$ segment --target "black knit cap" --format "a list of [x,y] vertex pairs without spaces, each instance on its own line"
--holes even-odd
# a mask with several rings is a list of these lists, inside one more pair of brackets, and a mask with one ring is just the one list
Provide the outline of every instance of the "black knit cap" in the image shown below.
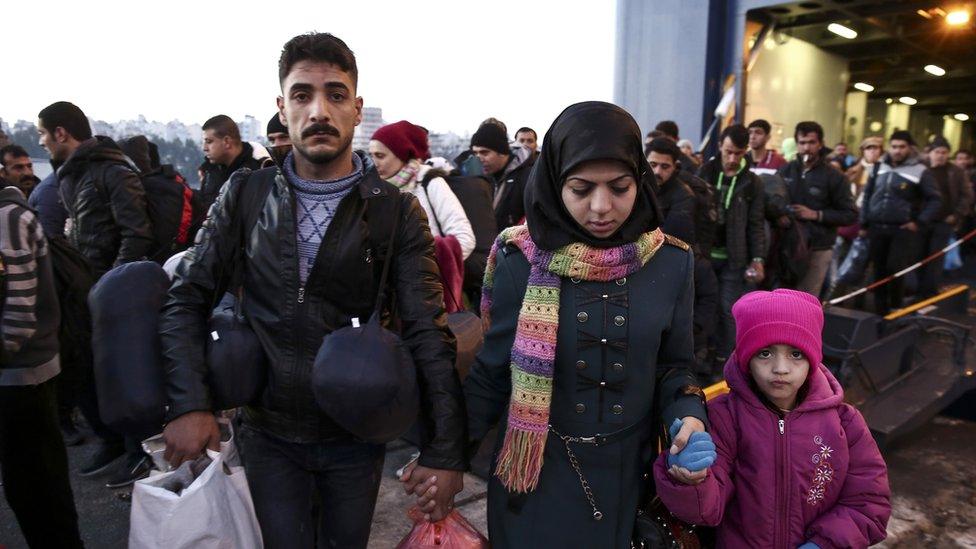
[[947,149],[951,149],[950,144],[944,136],[939,135],[934,137],[930,144],[930,148],[933,149],[943,147]]
[[471,138],[471,147],[483,147],[494,151],[500,154],[510,155],[511,153],[507,136],[504,130],[497,125],[488,123],[481,126]]
[[275,113],[273,117],[269,121],[266,130],[266,135],[270,135],[274,133],[283,133],[288,134],[288,130],[286,126],[281,123],[278,113]]
[[889,141],[897,140],[904,141],[913,146],[916,144],[910,132],[906,130],[900,130],[896,131],[890,136]]

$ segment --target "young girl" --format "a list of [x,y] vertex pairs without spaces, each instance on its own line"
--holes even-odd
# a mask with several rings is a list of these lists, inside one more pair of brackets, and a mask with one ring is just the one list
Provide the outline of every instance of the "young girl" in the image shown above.
[[[694,524],[718,526],[718,547],[833,548],[861,548],[884,540],[891,508],[886,466],[861,414],[843,401],[841,385],[821,362],[823,315],[820,303],[808,293],[789,290],[754,291],[741,298],[732,308],[737,328],[736,349],[724,369],[731,392],[708,402],[708,413],[717,456],[711,468],[695,473],[675,464],[669,468],[667,451],[658,458],[654,469],[657,491],[664,504],[676,517]],[[685,456],[671,456],[671,462],[688,463],[696,461]],[[694,444],[683,451],[692,452]]]

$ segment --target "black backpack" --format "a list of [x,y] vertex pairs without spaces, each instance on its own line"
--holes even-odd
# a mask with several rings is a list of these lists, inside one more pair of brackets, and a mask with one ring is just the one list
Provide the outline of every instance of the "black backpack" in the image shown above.
[[[195,236],[206,216],[206,210],[198,192],[191,188],[183,176],[170,165],[163,165],[149,172],[140,173],[134,165],[125,165],[140,178],[145,194],[148,215],[152,228],[154,245],[147,258],[161,265],[173,255],[189,248],[193,243]],[[95,184],[106,204],[110,204],[110,197],[104,183],[106,166],[95,180]]]
[[492,201],[493,192],[491,182],[483,176],[448,175],[436,169],[428,171],[422,182],[425,192],[431,180],[437,177],[443,177],[460,202],[471,225],[476,241],[474,250],[464,262],[465,272],[463,286],[464,292],[475,302],[480,293],[489,253],[498,233]]
[[145,192],[148,213],[153,229],[154,239],[156,246],[150,259],[160,264],[164,263],[169,257],[190,247],[206,215],[205,209],[197,194],[171,165],[164,165],[152,171],[140,175]]

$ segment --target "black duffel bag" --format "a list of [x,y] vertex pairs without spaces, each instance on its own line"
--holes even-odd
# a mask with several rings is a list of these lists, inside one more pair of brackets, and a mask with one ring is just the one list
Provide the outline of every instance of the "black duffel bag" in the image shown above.
[[118,266],[107,272],[93,287],[88,297],[92,320],[92,346],[96,387],[99,409],[102,421],[112,428],[123,433],[143,434],[148,429],[158,428],[164,421],[166,399],[160,340],[157,329],[159,312],[166,299],[171,281],[159,264],[151,261],[139,261]]
[[400,196],[395,196],[392,230],[384,261],[376,303],[372,315],[363,326],[354,320],[353,325],[340,328],[326,335],[315,359],[312,372],[313,395],[320,409],[344,429],[360,439],[375,444],[381,444],[394,440],[404,434],[418,416],[420,403],[415,366],[409,351],[398,335],[381,325],[382,311],[390,265],[393,259],[397,229],[400,219]]
[[256,335],[237,305],[240,300],[231,298],[234,303],[223,303],[216,308],[210,318],[206,349],[208,369],[207,379],[215,410],[225,410],[253,404],[259,399],[265,385],[269,366],[265,352]]
[[212,307],[212,315],[209,320],[206,344],[207,380],[215,410],[226,410],[256,403],[266,385],[269,368],[268,358],[258,338],[245,317],[242,305],[243,295],[245,244],[256,224],[261,210],[280,171],[268,169],[254,172],[248,170],[243,172],[247,179],[241,186],[238,211],[233,220],[232,232],[241,227],[240,238],[229,261],[220,269],[230,268],[229,290],[234,293],[223,294],[223,299]]

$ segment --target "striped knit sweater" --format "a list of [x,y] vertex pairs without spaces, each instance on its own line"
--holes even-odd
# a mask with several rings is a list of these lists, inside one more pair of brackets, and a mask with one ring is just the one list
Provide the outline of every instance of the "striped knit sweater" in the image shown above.
[[0,191],[0,293],[2,300],[0,307],[0,333],[2,337],[2,358],[0,362],[0,386],[19,385],[36,385],[53,377],[59,372],[58,343],[59,311],[47,243],[41,227],[32,211],[28,209],[21,192],[11,186]]

